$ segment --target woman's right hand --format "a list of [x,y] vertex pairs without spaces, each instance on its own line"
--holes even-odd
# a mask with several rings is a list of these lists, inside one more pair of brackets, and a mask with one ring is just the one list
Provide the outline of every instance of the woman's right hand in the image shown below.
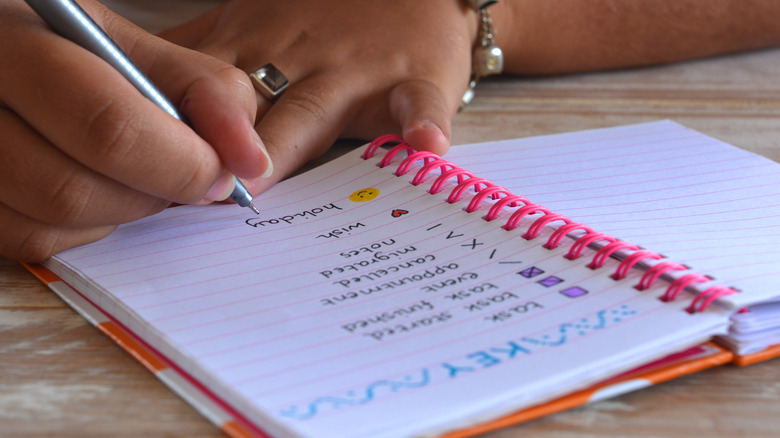
[[246,74],[212,57],[171,44],[141,30],[93,1],[80,2],[86,11],[185,114],[198,134],[147,99],[106,63],[84,49],[52,32],[22,0],[0,0],[0,28],[4,29],[0,45],[0,59],[4,60],[0,75],[0,256],[27,261],[40,261],[60,251],[104,237],[118,225],[156,213],[172,203],[202,203],[226,198],[233,188],[233,175],[249,179],[260,177],[272,164],[253,128],[256,110],[256,96]]

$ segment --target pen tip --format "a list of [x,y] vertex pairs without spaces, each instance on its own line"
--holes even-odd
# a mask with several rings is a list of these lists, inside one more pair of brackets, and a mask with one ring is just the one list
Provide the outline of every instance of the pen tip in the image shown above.
[[256,208],[254,204],[250,202],[248,205],[248,206],[255,214],[259,215],[260,213],[260,211]]

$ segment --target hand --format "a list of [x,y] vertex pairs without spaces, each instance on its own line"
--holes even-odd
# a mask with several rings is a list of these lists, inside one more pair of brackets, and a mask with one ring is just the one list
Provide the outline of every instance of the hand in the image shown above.
[[161,35],[171,41],[203,52],[250,72],[270,61],[290,79],[290,88],[274,102],[259,97],[256,128],[273,158],[275,175],[265,181],[249,181],[248,187],[257,193],[296,170],[306,162],[322,153],[339,137],[369,139],[385,133],[400,133],[414,147],[443,154],[449,145],[451,119],[456,112],[469,79],[472,47],[477,25],[476,14],[468,9],[465,3],[457,0],[402,0],[392,2],[380,0],[289,0],[285,1],[231,0],[208,14]]
[[156,213],[172,203],[201,203],[226,197],[232,189],[233,176],[225,168],[242,178],[258,178],[270,164],[252,127],[256,114],[256,97],[245,73],[205,55],[176,46],[148,34],[106,10],[94,1],[82,1],[83,7],[175,103],[181,106],[200,136],[153,104],[101,59],[53,33],[22,0],[0,1],[0,28],[4,29],[0,45],[0,59],[7,60],[0,72],[0,256],[36,262],[64,249],[99,239],[113,230],[116,225]]

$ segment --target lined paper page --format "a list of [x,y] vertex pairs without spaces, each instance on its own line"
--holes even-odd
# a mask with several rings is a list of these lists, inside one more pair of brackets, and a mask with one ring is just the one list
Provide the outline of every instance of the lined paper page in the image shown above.
[[533,201],[604,232],[662,254],[699,272],[714,277],[718,283],[740,289],[742,293],[724,298],[739,306],[780,295],[780,165],[768,159],[724,143],[669,121],[646,124],[453,148],[446,158]]
[[463,210],[471,195],[452,205],[444,202],[453,182],[439,196],[426,193],[434,174],[420,186],[410,185],[411,174],[401,178],[391,174],[401,157],[385,170],[376,167],[379,158],[363,161],[357,151],[273,188],[255,200],[263,212],[259,218],[234,206],[178,207],[121,228],[104,240],[60,254],[49,266],[76,288],[257,423],[278,435],[322,437],[376,437],[432,434],[494,418],[586,386],[605,377],[704,340],[727,329],[727,313],[714,308],[694,317],[681,310],[688,302],[663,303],[657,299],[663,286],[640,293],[631,288],[639,273],[617,282],[607,277],[618,263],[612,259],[598,271],[562,258],[569,245],[551,251],[541,247],[550,231],[530,242],[520,236],[534,218],[529,218],[514,232],[500,228],[501,219],[489,223],[482,219],[489,203],[470,215]]

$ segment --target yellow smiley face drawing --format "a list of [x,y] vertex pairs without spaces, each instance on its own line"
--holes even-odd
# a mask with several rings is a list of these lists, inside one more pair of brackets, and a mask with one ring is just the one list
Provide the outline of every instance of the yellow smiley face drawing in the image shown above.
[[380,193],[378,189],[374,188],[367,188],[356,191],[349,196],[348,200],[355,202],[366,202],[374,200]]

